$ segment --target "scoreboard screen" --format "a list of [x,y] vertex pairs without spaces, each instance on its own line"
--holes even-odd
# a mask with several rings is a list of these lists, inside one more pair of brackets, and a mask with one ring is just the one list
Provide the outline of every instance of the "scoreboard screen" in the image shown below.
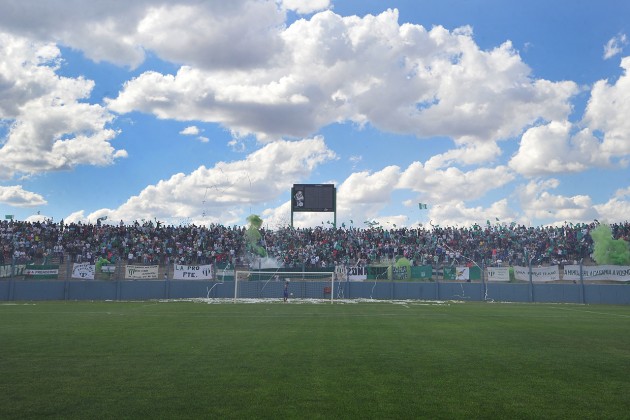
[[334,212],[336,204],[336,187],[332,184],[294,184],[291,191],[292,199],[292,211],[297,212]]

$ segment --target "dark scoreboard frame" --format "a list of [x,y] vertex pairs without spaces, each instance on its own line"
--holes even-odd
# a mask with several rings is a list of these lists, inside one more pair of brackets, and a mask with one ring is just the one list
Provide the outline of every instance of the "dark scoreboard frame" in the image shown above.
[[293,227],[293,212],[333,212],[336,226],[336,188],[334,184],[294,184],[291,190],[291,224]]

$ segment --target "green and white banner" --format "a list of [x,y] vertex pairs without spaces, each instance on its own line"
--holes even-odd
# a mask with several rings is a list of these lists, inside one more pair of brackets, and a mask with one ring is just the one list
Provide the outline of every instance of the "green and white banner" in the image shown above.
[[145,266],[141,265],[127,265],[126,267],[125,278],[137,280],[142,279],[158,279],[158,265]]
[[58,279],[59,265],[27,265],[24,271],[25,278],[32,279]]
[[432,279],[433,273],[433,267],[430,265],[425,265],[421,266],[412,266],[411,269],[411,278],[413,279],[428,280]]
[[445,267],[443,270],[443,276],[444,280],[462,280],[466,281],[470,279],[470,267],[456,267],[452,266],[450,267]]
[[79,279],[88,279],[93,280],[95,277],[95,265],[88,263],[74,263],[71,277]]

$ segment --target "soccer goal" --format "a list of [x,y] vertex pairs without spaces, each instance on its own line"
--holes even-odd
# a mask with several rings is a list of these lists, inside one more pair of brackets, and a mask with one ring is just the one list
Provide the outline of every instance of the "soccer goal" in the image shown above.
[[335,272],[279,272],[257,271],[235,271],[235,282],[234,299],[283,299],[286,283],[288,294],[288,299],[317,299],[334,301],[335,287]]

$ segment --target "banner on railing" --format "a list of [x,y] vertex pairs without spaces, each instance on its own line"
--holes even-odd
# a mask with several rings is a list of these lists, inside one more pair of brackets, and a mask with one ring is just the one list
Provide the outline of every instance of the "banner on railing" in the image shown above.
[[347,276],[348,280],[353,281],[363,281],[367,279],[367,271],[366,267],[360,266],[353,266],[347,268]]
[[367,279],[368,273],[367,267],[361,266],[347,266],[339,265],[335,267],[335,272],[339,281],[343,281],[347,280],[352,281],[363,281]]
[[[22,264],[18,264],[20,265],[4,265],[0,266],[0,278],[6,278],[14,276],[20,276],[24,274],[24,272],[26,265]],[[13,266],[13,271],[12,269]]]
[[88,263],[73,263],[72,278],[83,279],[88,279],[93,280],[95,277],[95,265]]
[[34,279],[58,279],[59,265],[27,265],[24,271],[25,278]]
[[395,280],[408,280],[410,277],[410,267],[408,266],[392,266],[392,278]]
[[137,265],[127,265],[126,267],[125,278],[137,280],[138,279],[158,279],[158,266],[156,265],[147,266]]
[[[533,282],[547,282],[560,280],[560,275],[559,268],[556,264],[556,266],[540,267],[531,267],[532,279]],[[523,281],[529,281],[529,271],[528,267],[514,266],[514,272],[516,280]]]
[[509,275],[509,267],[487,267],[487,280],[490,282],[507,282],[510,280]]
[[[600,266],[582,266],[582,278],[586,281],[613,281],[630,282],[630,266],[598,265]],[[576,281],[580,280],[580,265],[566,265],[564,269],[564,280],[571,280]]]
[[466,281],[470,279],[470,267],[458,267],[452,266],[450,267],[444,267],[443,272],[443,276],[444,280],[455,280]]
[[174,272],[173,279],[178,280],[211,280],[213,277],[212,269],[212,265],[182,265],[174,264]]
[[104,273],[108,273],[110,274],[115,272],[116,270],[116,265],[114,264],[106,264],[101,266],[101,272]]
[[433,274],[433,267],[430,265],[425,265],[421,266],[412,266],[411,269],[411,277],[412,279],[429,280],[432,278]]

